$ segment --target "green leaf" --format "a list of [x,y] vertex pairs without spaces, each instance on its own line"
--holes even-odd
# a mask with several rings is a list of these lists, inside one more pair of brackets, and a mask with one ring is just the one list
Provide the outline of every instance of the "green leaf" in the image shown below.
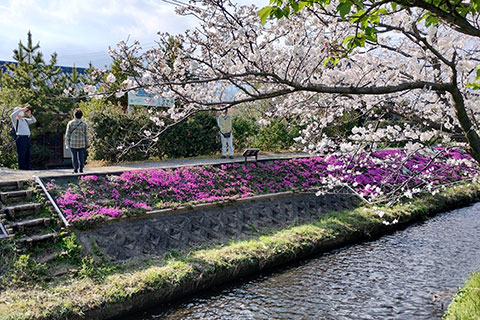
[[357,36],[354,41],[355,46],[358,47],[364,47],[366,39],[362,36],[363,37]]
[[344,39],[343,44],[344,45],[348,45],[348,43],[349,43],[356,37],[352,35],[351,35],[349,36],[348,36]]
[[480,12],[480,0],[471,0],[471,8],[472,8],[474,12]]
[[436,17],[432,15],[431,15],[426,18],[426,22],[425,23],[426,27],[429,27],[433,25],[434,26],[438,25],[439,21],[440,20]]
[[480,83],[476,82],[471,82],[467,84],[466,87],[474,90],[479,90],[480,88]]
[[345,16],[350,13],[352,4],[350,1],[346,1],[341,3],[337,6],[337,12],[339,12],[343,20],[345,20]]
[[389,14],[388,10],[387,10],[384,8],[379,8],[377,9],[372,11],[372,14],[375,15],[384,15]]
[[364,17],[366,18],[362,19],[360,24],[361,28],[362,29],[366,29],[364,28],[368,27],[369,22],[369,18],[368,17]]
[[266,21],[271,15],[272,11],[273,11],[274,7],[270,6],[267,6],[259,10],[258,14],[260,18],[262,25],[265,25]]
[[290,5],[294,11],[294,12],[298,12],[299,10],[299,6],[297,2],[296,1],[292,1],[292,0],[290,1]]
[[371,27],[367,27],[365,30],[365,34],[366,40],[369,40],[373,42],[377,42],[377,38],[376,35],[377,31],[376,29]]
[[418,19],[418,22],[420,22],[425,19],[429,17],[430,15],[431,17],[431,13],[429,12],[428,12],[424,14]]
[[323,63],[324,67],[328,65],[329,64],[333,65],[334,66],[338,64],[339,60],[339,58],[327,57],[324,61]]
[[379,24],[380,22],[380,16],[376,15],[375,16],[371,16],[370,19],[370,23],[375,24]]
[[[350,16],[355,17],[359,17],[363,15],[366,11],[364,10],[359,10]],[[352,20],[354,20],[353,18]]]
[[459,15],[463,17],[467,17],[466,16],[470,10],[472,8],[468,7],[457,7],[456,10]]
[[391,6],[393,11],[395,11],[397,7],[398,4],[395,2],[391,2]]
[[324,61],[323,63],[324,67],[328,64],[331,59],[330,57],[327,57]]
[[305,7],[305,6],[309,5],[307,6],[311,6],[312,3],[311,3],[307,1],[300,1],[298,5],[299,10],[296,12],[298,12],[304,9]]

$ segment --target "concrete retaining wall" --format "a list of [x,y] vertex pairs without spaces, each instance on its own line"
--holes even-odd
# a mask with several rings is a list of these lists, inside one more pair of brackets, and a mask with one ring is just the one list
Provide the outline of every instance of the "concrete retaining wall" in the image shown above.
[[136,257],[147,256],[161,256],[171,251],[194,247],[208,243],[216,243],[226,240],[236,240],[243,239],[256,234],[260,231],[281,227],[296,222],[311,221],[330,211],[340,211],[351,208],[360,203],[355,196],[348,194],[333,194],[317,196],[313,193],[306,193],[296,194],[289,191],[281,194],[265,195],[240,200],[234,202],[211,204],[203,204],[175,210],[171,209],[161,210],[141,217],[116,220],[85,231],[76,231],[77,236],[81,243],[89,250],[94,242],[112,261],[121,261]]

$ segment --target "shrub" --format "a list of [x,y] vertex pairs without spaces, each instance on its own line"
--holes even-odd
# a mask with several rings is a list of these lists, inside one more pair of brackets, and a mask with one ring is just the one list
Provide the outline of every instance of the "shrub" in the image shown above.
[[[89,152],[91,160],[106,160],[114,163],[121,161],[142,161],[154,158],[166,158],[189,157],[213,153],[220,149],[217,125],[215,116],[210,113],[200,113],[168,129],[159,137],[158,141],[154,142],[150,139],[145,139],[145,131],[156,132],[156,125],[151,120],[146,108],[139,108],[129,114],[120,107],[105,102],[103,108],[98,106],[98,102],[91,102],[96,106],[91,106],[86,103],[82,106],[91,111],[85,114],[90,127],[91,139]],[[118,148],[120,144],[125,145],[136,145],[127,150]],[[164,120],[166,124],[169,120]]]
[[272,120],[268,125],[264,127],[259,130],[255,140],[255,147],[259,148],[266,151],[277,151],[286,150],[293,146],[294,142],[294,138],[298,137],[300,134],[300,128],[294,121],[291,125],[284,119],[280,120]]
[[0,90],[0,167],[16,168],[17,162],[15,142],[11,138],[8,132],[12,126],[10,115],[15,106],[19,105],[23,102],[20,98],[20,94],[18,94],[13,90],[5,89]]
[[52,151],[50,150],[46,147],[45,146],[33,143],[31,147],[31,164],[32,168],[37,169],[44,169],[46,168],[46,164],[51,160],[52,156]]
[[185,121],[176,125],[168,130],[160,137],[159,144],[159,148],[158,152],[161,157],[175,158],[180,157],[190,157],[202,155],[212,154],[220,150],[220,140],[217,125],[216,117],[211,113],[199,113]]
[[0,129],[0,167],[14,168],[17,167],[17,159],[15,143],[8,134],[9,127],[5,126],[1,126]]
[[31,258],[29,254],[22,254],[14,261],[13,266],[14,273],[12,273],[11,279],[13,283],[20,284],[24,282],[28,282],[34,280],[40,280],[41,275],[45,274],[45,266],[38,265],[36,261],[32,258]]
[[250,147],[255,143],[255,137],[258,132],[259,128],[254,117],[250,116],[234,116],[232,119],[232,124],[234,135],[233,139],[235,150],[241,150]]
[[143,130],[152,130],[154,125],[149,119],[145,112],[137,111],[130,114],[125,113],[121,108],[110,104],[105,104],[104,110],[98,111],[93,111],[87,114],[86,118],[90,127],[89,130],[91,135],[90,139],[89,158],[95,160],[106,160],[111,162],[128,161],[139,161],[148,159],[148,142],[142,143],[123,154],[117,148],[120,143],[125,144],[137,143],[141,138],[143,134]]

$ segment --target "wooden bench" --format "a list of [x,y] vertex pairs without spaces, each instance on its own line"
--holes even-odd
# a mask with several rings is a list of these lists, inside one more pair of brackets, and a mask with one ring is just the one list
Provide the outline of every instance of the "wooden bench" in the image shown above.
[[257,162],[258,153],[260,149],[256,148],[248,148],[243,152],[243,156],[245,159],[245,163],[247,163],[247,158],[250,157],[255,157],[255,162]]

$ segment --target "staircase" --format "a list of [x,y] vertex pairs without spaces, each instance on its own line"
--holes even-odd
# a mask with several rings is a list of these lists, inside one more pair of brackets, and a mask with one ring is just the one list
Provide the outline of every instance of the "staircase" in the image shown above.
[[3,226],[6,233],[2,231],[0,225],[0,237],[8,237],[13,239],[18,247],[29,247],[41,243],[55,241],[59,236],[58,232],[60,224],[52,216],[52,210],[43,199],[41,196],[42,190],[38,186],[33,190],[32,182],[26,181],[0,182],[0,222]]

